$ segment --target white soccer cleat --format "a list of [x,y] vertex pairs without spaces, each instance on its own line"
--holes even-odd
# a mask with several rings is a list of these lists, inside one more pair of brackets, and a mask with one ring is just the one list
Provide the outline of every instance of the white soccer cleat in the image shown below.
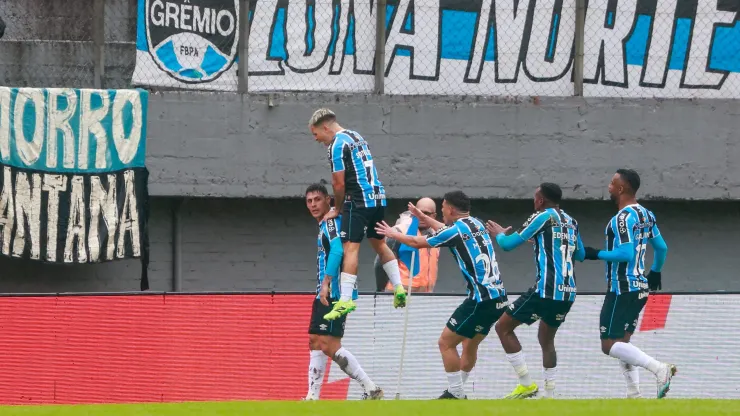
[[660,399],[664,398],[670,389],[670,386],[672,378],[676,373],[677,369],[675,365],[667,363],[662,363],[661,368],[658,374],[657,379],[657,398]]
[[316,397],[312,394],[312,393],[308,393],[308,395],[300,400],[305,401],[315,401],[320,399]]

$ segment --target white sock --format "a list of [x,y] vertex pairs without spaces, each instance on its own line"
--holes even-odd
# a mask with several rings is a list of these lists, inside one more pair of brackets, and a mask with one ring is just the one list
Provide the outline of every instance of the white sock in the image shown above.
[[453,395],[458,398],[464,397],[464,391],[462,374],[461,370],[456,372],[447,372],[448,383],[449,385],[448,391]]
[[340,299],[342,301],[347,301],[351,300],[356,285],[357,277],[358,276],[342,272],[340,275],[340,288],[341,292]]
[[609,351],[609,355],[613,357],[621,360],[628,364],[644,368],[650,371],[657,376],[661,366],[660,362],[651,357],[632,344],[623,342],[616,342]]
[[333,361],[337,363],[342,370],[352,379],[358,381],[366,393],[370,393],[378,388],[375,384],[364,371],[357,360],[354,355],[343,347],[334,354]]
[[532,384],[527,367],[523,350],[513,354],[506,354],[507,359],[513,367],[519,378],[519,384],[525,386],[529,386]]
[[620,360],[619,362],[627,385],[627,395],[632,396],[639,395],[640,392],[639,387],[639,372],[638,367],[629,364],[625,362]]
[[463,384],[465,384],[466,383],[468,378],[471,372],[461,371],[461,375]]
[[401,281],[400,271],[398,262],[395,258],[394,260],[389,261],[382,265],[383,269],[389,278],[391,283],[394,288],[402,284]]
[[310,358],[308,375],[309,391],[309,395],[318,400],[319,398],[323,382],[324,374],[328,358],[321,350],[310,350]]
[[543,373],[545,388],[545,396],[550,398],[554,397],[556,371],[556,367],[551,368],[544,368]]

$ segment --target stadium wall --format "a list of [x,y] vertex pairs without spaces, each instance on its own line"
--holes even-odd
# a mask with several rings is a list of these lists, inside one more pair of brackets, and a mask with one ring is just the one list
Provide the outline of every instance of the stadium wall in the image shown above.
[[[149,235],[151,248],[150,277],[152,291],[273,291],[309,291],[315,288],[316,224],[301,199],[190,199],[181,206],[179,216],[179,274],[173,272],[173,210],[180,199],[152,197]],[[736,236],[740,234],[740,202],[697,201],[672,202],[648,201],[645,205],[655,212],[670,250],[664,270],[664,290],[684,292],[707,291],[740,291],[740,281],[737,277],[739,262],[736,252]],[[49,265],[0,257],[0,268],[4,271],[0,283],[0,293],[97,292],[138,291],[140,266],[137,260],[123,260],[102,264],[78,265]],[[601,245],[605,224],[616,211],[611,203],[604,201],[565,201],[562,206],[578,219],[585,244]],[[522,247],[511,252],[496,251],[504,283],[510,291],[523,291],[533,283],[534,266],[530,247]],[[518,227],[532,211],[531,200],[474,200],[473,215]],[[464,282],[450,252],[442,251],[436,292],[464,293]],[[603,263],[587,262],[575,265],[579,290],[601,293],[605,288]],[[364,291],[374,291],[375,281],[372,266],[374,257],[368,244],[364,242],[360,257],[359,287]],[[393,222],[409,200],[390,200],[387,218]],[[652,250],[648,249],[647,261],[651,261]]]
[[[217,400],[298,400],[307,392],[307,331],[313,295],[157,295],[12,297],[0,297],[0,316],[3,326],[0,360],[4,375],[0,380],[0,404],[155,402]],[[726,369],[739,365],[740,338],[722,336],[740,331],[740,322],[730,318],[738,314],[739,295],[651,295],[638,324],[634,342],[659,360],[675,363],[679,370],[671,386],[670,398],[740,399],[736,386],[736,374]],[[616,360],[601,353],[599,346],[599,313],[604,296],[579,296],[557,336],[558,360],[557,386],[559,398],[619,398],[625,394],[624,380]],[[349,316],[343,342],[390,399],[395,394],[405,313],[392,307],[390,296],[363,295],[358,302],[358,309]],[[437,397],[445,387],[446,381],[436,341],[450,314],[463,298],[459,296],[421,296],[409,303],[408,337],[401,390],[403,399],[427,399]],[[515,384],[515,376],[495,335],[482,343],[477,366],[469,377],[466,394],[473,399],[503,397]],[[362,390],[333,363],[329,362],[321,399],[359,399]],[[535,382],[541,383],[536,326],[517,330]],[[640,369],[643,397],[654,398],[656,384],[651,374]]]

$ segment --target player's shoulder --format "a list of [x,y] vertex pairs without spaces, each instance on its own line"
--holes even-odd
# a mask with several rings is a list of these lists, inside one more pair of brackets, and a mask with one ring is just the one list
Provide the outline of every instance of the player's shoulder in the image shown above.
[[453,233],[459,233],[460,229],[458,223],[461,220],[457,220],[451,224],[446,224],[442,227],[441,228],[434,232],[433,236],[440,235],[444,233],[450,234]]
[[552,215],[549,208],[548,209],[540,210],[533,212],[526,220],[523,225],[523,228],[525,228],[532,224],[536,222],[546,221],[550,219]]
[[320,224],[321,229],[326,231],[330,235],[334,233],[341,228],[341,214],[339,217],[322,220]]

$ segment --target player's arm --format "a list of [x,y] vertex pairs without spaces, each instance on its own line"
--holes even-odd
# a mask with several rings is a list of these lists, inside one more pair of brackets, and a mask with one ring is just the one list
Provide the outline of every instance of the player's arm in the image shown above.
[[425,214],[414,205],[413,203],[409,202],[408,204],[408,208],[412,215],[416,217],[421,220],[424,220],[430,227],[435,232],[443,228],[444,228],[445,224]]
[[390,226],[384,221],[376,224],[375,230],[380,234],[388,238],[392,238],[398,242],[414,248],[427,248],[431,247],[424,236],[416,236],[408,235],[399,231],[395,228]]
[[486,227],[490,234],[494,234],[497,244],[505,251],[511,251],[539,233],[550,218],[550,214],[546,212],[541,212],[532,216],[525,222],[520,230],[512,234],[506,235],[503,228],[499,226],[494,221],[488,221]]
[[[330,241],[330,247],[324,273],[324,276],[321,283],[322,287],[321,293],[322,303],[329,295],[330,284],[334,277],[339,276],[343,257],[343,246],[340,238],[339,237],[338,228],[334,219],[329,219],[327,222],[327,227],[321,229]],[[328,222],[332,222],[332,227],[328,227]],[[324,304],[328,306],[328,302]]]
[[579,232],[577,232],[577,243],[576,250],[573,255],[573,257],[575,260],[583,262],[585,258],[585,248],[584,246]]
[[585,259],[592,260],[602,260],[612,262],[628,262],[634,254],[634,244],[631,231],[635,224],[635,220],[629,212],[624,211],[616,218],[610,224],[617,236],[615,246],[612,250],[600,250],[590,247],[585,247]]
[[650,272],[647,277],[650,290],[658,290],[662,288],[662,268],[666,260],[668,248],[666,243],[658,228],[657,223],[654,224],[651,230],[651,234],[649,241],[654,251],[653,261]]

